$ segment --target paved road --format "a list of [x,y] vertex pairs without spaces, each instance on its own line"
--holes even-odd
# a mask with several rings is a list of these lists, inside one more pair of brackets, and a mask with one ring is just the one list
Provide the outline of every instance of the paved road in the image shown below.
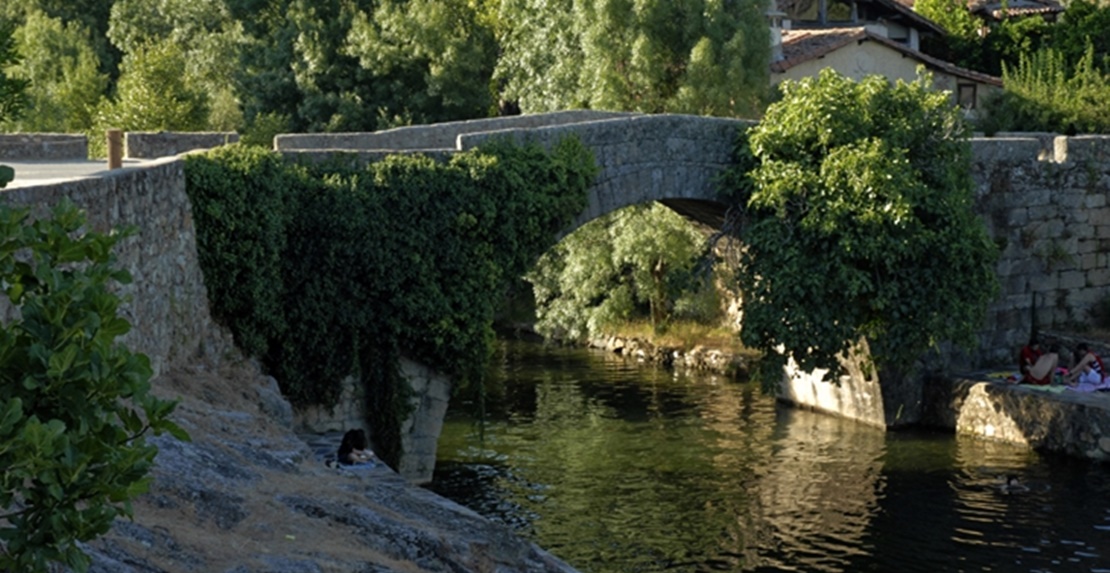
[[[65,161],[11,161],[0,159],[0,163],[10,166],[15,170],[15,180],[8,184],[8,188],[32,186],[102,175],[108,171],[106,161],[73,160]],[[134,168],[144,163],[140,160],[124,160],[122,169]]]

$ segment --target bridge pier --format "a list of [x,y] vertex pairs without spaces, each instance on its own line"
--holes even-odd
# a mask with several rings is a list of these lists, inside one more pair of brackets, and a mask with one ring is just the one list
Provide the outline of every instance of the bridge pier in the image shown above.
[[890,429],[922,423],[925,408],[924,397],[925,380],[921,368],[913,368],[910,372],[899,375],[877,371],[867,363],[868,355],[867,343],[863,341],[852,354],[841,361],[844,370],[837,380],[823,380],[828,370],[803,371],[792,359],[788,362],[777,392],[778,399],[798,407],[807,408],[858,421],[870,425]]

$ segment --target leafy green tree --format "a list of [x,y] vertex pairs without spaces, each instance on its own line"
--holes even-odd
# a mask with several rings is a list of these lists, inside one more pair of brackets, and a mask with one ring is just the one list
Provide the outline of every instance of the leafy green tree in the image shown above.
[[1091,64],[1105,73],[1110,73],[1110,4],[1099,5],[1088,0],[1073,0],[1067,4],[1066,10],[1053,30],[1051,47],[1064,54],[1064,60],[1071,65],[1076,65],[1088,56],[1088,48],[1091,52]]
[[55,207],[52,218],[30,222],[27,211],[0,206],[0,274],[7,299],[19,313],[0,328],[0,512],[0,571],[48,571],[55,562],[83,572],[90,563],[77,544],[106,533],[116,516],[130,516],[130,501],[145,490],[157,448],[145,442],[145,434],[168,432],[184,440],[188,436],[168,419],[176,404],[149,395],[151,370],[147,358],[120,346],[114,341],[131,327],[118,313],[120,298],[111,291],[111,283],[128,283],[128,273],[113,268],[112,248],[122,235],[84,233],[85,218],[72,204]]
[[741,334],[744,345],[765,351],[765,374],[779,373],[788,355],[804,369],[827,368],[839,373],[839,358],[864,339],[881,374],[900,378],[935,341],[971,342],[998,287],[993,267],[997,251],[974,210],[966,127],[946,94],[931,89],[928,76],[893,85],[877,75],[857,83],[826,69],[818,77],[783,84],[783,100],[772,105],[739,152],[738,171],[749,176],[733,180],[732,189],[745,214],[737,233],[744,247],[738,278],[745,308]]
[[21,25],[30,14],[42,13],[50,18],[59,20],[67,26],[73,26],[88,32],[91,44],[96,53],[96,59],[100,66],[100,73],[107,75],[113,83],[118,74],[117,67],[121,57],[121,53],[109,43],[106,36],[109,24],[109,14],[113,3],[112,0],[6,0],[0,3],[0,18],[7,18]]
[[179,46],[184,53],[188,77],[207,93],[210,104],[207,129],[233,130],[242,126],[242,115],[235,91],[235,77],[240,68],[240,53],[246,40],[242,31],[242,24],[234,19],[222,0],[161,0],[157,10],[152,10],[148,0],[116,0],[112,6],[108,37],[125,55],[142,50],[148,45],[169,41]]
[[761,3],[753,2],[594,0],[505,0],[500,12],[502,54],[494,75],[506,99],[517,100],[524,111],[537,112],[580,107],[615,110],[692,113],[727,116],[755,115],[761,107],[768,83],[769,39]]
[[987,71],[997,67],[997,61],[993,66],[983,60],[988,59],[982,35],[988,28],[988,24],[972,14],[965,0],[918,0],[912,5],[915,11],[938,24],[948,32],[947,36],[937,39],[927,38],[923,43],[923,51],[966,68]]
[[13,74],[28,81],[28,112],[20,120],[9,123],[15,131],[40,132],[83,132],[92,128],[96,109],[107,87],[108,77],[99,72],[99,63],[88,32],[77,22],[65,23],[38,10],[27,14],[24,24],[13,34],[16,44],[23,57],[19,64],[11,68]]
[[22,112],[27,103],[26,91],[28,87],[28,80],[12,76],[9,69],[20,62],[19,56],[12,33],[14,29],[14,24],[0,18],[0,122],[17,118]]
[[105,104],[98,114],[96,135],[90,137],[90,142],[103,140],[103,129],[116,128],[131,131],[198,131],[206,129],[208,113],[208,97],[199,84],[189,76],[185,52],[175,42],[166,40],[140,47],[125,56],[115,99]]
[[[26,87],[18,81],[7,77],[4,72],[5,65],[10,63],[16,59],[11,43],[9,32],[11,28],[11,24],[0,18],[0,126],[10,117],[21,101],[22,96],[21,91]],[[14,179],[14,170],[9,166],[0,164],[0,190]]]
[[397,0],[372,1],[365,0],[229,0],[231,15],[242,23],[247,38],[242,69],[239,74],[239,91],[248,125],[258,116],[286,117],[294,131],[372,130],[408,123],[424,123],[486,116],[493,104],[489,83],[497,48],[491,37],[488,3],[463,0],[401,2]]
[[359,12],[355,15],[342,53],[358,58],[359,66],[374,78],[371,85],[383,118],[412,117],[422,122],[481,117],[489,113],[493,103],[489,82],[493,70],[496,48],[492,31],[471,4],[462,0],[383,0],[370,12]]
[[622,322],[646,316],[640,309],[646,307],[646,315],[656,329],[662,330],[673,317],[676,301],[694,286],[693,272],[704,251],[705,237],[694,225],[662,204],[653,204],[629,207],[590,222],[566,237],[556,246],[543,255],[526,278],[532,283],[537,306],[537,331],[549,338],[577,341],[597,335]]

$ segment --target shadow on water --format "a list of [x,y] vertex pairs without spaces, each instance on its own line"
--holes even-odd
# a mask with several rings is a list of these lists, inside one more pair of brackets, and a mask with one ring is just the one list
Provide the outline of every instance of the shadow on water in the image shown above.
[[[781,407],[753,385],[630,364],[603,353],[514,342],[502,345],[483,435],[465,407],[453,407],[445,424],[433,490],[510,526],[585,572],[702,571],[1110,571],[1110,471],[1091,464],[1041,456],[1023,449],[939,434],[907,432],[889,433],[829,416]],[[1024,489],[1010,492],[1003,485],[1012,474]]]

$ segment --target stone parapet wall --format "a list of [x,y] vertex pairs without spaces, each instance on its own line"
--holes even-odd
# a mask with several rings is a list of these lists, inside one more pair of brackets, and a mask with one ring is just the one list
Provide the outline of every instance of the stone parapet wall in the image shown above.
[[281,151],[282,156],[289,160],[311,165],[325,163],[336,166],[346,166],[354,168],[364,168],[369,164],[381,161],[392,155],[418,155],[428,157],[445,164],[458,151],[454,149],[430,149],[391,151],[377,150],[312,150],[292,149]]
[[83,160],[88,158],[88,147],[87,136],[80,134],[26,133],[28,134],[0,134],[0,160],[19,161]]
[[124,137],[124,157],[138,159],[147,159],[173,156],[197,149],[208,149],[239,142],[239,134],[232,132],[125,132]]
[[569,124],[635,115],[630,113],[587,110],[572,110],[551,113],[510,116],[404,127],[372,132],[300,134],[283,134],[275,137],[274,148],[279,151],[324,149],[341,150],[377,150],[458,149],[457,139],[460,134],[495,131],[507,129],[528,129],[552,125]]
[[1091,325],[1091,309],[1110,294],[1110,165],[1110,137],[1100,136],[1055,137],[1049,147],[1046,137],[977,139],[972,141],[976,204],[1001,252],[996,268],[1001,287],[997,301],[990,306],[988,318],[980,337],[980,354],[970,361],[974,364],[999,364],[1012,362],[1014,352],[1028,337],[1034,316],[1041,329],[1071,330]]
[[124,226],[134,227],[137,233],[121,240],[116,247],[118,266],[130,272],[133,282],[118,289],[125,299],[120,314],[132,324],[132,330],[120,339],[121,343],[148,356],[156,374],[178,366],[193,366],[218,362],[234,350],[230,337],[215,325],[210,317],[207,295],[197,256],[196,241],[190,202],[186,194],[182,159],[170,158],[129,169],[106,172],[94,178],[4,190],[3,198],[12,205],[33,206],[33,216],[49,215],[50,207],[67,198],[87,213],[89,229],[101,232]]

